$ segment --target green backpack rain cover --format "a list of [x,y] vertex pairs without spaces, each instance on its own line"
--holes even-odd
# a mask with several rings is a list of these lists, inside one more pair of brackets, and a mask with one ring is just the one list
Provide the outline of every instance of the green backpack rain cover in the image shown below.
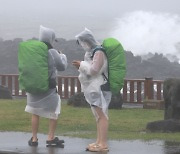
[[35,40],[27,40],[29,41],[22,42],[19,44],[18,55],[18,59],[19,79],[19,86],[21,90],[25,90],[27,92],[34,94],[42,93],[47,91],[49,87],[48,68],[48,48],[46,44],[42,42]]
[[[123,87],[124,83],[124,79],[126,74],[126,59],[124,50],[120,42],[114,38],[108,38],[104,40],[102,44],[102,50],[106,55],[108,63],[108,78],[110,89],[110,91],[114,94],[118,94]],[[96,48],[94,52],[98,50]]]

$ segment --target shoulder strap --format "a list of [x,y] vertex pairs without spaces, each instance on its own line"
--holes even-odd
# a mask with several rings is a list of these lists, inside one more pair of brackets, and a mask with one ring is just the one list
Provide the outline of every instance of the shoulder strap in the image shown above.
[[53,48],[51,44],[47,42],[43,42],[47,45],[48,49],[48,50]]
[[[53,71],[50,72],[49,70],[50,73],[49,76],[48,80],[49,78],[49,88],[51,89],[56,88],[57,83],[55,78],[51,78],[53,74]],[[53,47],[50,43],[46,42],[44,42],[47,46],[49,51],[49,49],[53,49]],[[54,59],[52,54],[50,52],[50,54],[52,57]],[[53,59],[53,63],[55,63],[54,61]],[[54,65],[55,65],[56,64],[54,64]]]
[[107,57],[105,50],[102,46],[97,46],[95,49],[94,48],[91,56],[91,59],[93,59],[95,52],[99,50],[104,52]]
[[[97,46],[93,51],[91,58],[92,59],[93,59],[95,52],[99,50],[104,52],[104,53],[106,56],[107,58],[107,55],[104,48],[101,46]],[[105,81],[108,81],[108,79],[104,73],[102,73],[103,77],[107,80]]]

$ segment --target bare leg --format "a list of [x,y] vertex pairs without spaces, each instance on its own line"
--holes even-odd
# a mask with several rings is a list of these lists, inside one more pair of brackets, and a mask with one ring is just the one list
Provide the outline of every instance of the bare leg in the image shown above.
[[100,137],[101,139],[100,135],[100,131],[99,122],[97,120],[96,124],[97,122],[97,138],[96,143],[99,144],[100,142]]
[[96,122],[97,124],[97,135],[96,142],[89,144],[88,147],[94,146],[100,143],[100,132],[98,122]]
[[48,140],[49,141],[54,139],[54,136],[57,124],[57,120],[53,119],[50,119],[49,122],[49,127]]
[[97,114],[95,108],[96,107],[91,107],[91,109],[95,117],[96,121],[96,128],[97,126],[96,130],[96,134],[97,138],[96,136],[96,141],[88,145],[87,149],[91,148],[92,147],[97,145],[98,143],[99,145],[100,139],[100,131],[99,127]]
[[101,108],[97,107],[96,106],[96,111],[99,117],[98,122],[97,126],[98,124],[99,139],[99,145],[103,147],[107,147],[107,140],[108,126],[108,120],[106,116],[104,114]]
[[39,125],[39,116],[38,115],[34,115],[33,113],[32,118],[32,136],[33,134],[32,138],[33,137],[32,141],[34,142],[37,141],[37,136]]

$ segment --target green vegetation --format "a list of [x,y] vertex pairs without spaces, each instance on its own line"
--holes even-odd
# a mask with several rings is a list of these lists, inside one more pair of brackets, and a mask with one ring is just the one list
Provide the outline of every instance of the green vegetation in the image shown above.
[[[145,128],[148,122],[150,122],[163,119],[163,114],[164,114],[162,110],[136,109],[125,109],[117,110],[109,109],[109,138],[117,140],[129,139],[127,140],[136,139],[141,139],[145,140],[160,139],[171,141],[180,141],[180,133],[155,133],[147,132]],[[56,130],[57,135],[78,137],[87,138],[96,138],[96,129],[95,120],[91,112],[90,108],[85,108],[73,107],[66,104],[66,100],[62,102],[61,114],[58,123],[57,132]],[[0,100],[0,131],[16,131],[31,132],[31,114],[24,112],[26,104],[26,99],[19,99],[17,100]],[[48,120],[44,118],[41,118],[39,132],[42,133],[48,133]]]

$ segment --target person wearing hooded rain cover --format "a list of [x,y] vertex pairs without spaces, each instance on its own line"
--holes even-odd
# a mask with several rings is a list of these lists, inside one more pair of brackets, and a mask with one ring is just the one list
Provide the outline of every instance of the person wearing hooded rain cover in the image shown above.
[[99,50],[96,51],[93,57],[92,56],[94,49],[101,45],[95,40],[95,39],[91,31],[86,28],[85,29],[85,30],[80,33],[81,34],[76,35],[77,42],[78,42],[86,52],[85,51],[84,61],[81,61],[75,60],[71,63],[78,69],[79,73],[79,78],[81,85],[82,90],[84,94],[86,101],[90,104],[91,108],[92,111],[95,117],[97,126],[97,138],[95,143],[92,143],[87,146],[86,150],[94,152],[101,151],[108,151],[107,137],[108,127],[108,107],[111,100],[112,93],[109,91],[102,91],[101,89],[101,85],[105,84],[107,82],[104,78],[102,74],[103,72],[107,77],[108,71],[107,60],[106,56],[103,51]]
[[[59,140],[59,138],[54,136],[55,131],[56,129],[58,116],[60,113],[61,101],[60,97],[57,92],[56,87],[56,83],[55,86],[48,88],[50,89],[46,92],[41,94],[35,94],[27,93],[27,104],[25,110],[27,112],[28,112],[32,114],[32,137],[28,142],[29,146],[38,146],[38,140],[37,136],[39,124],[39,117],[44,117],[49,119],[49,130],[48,137],[46,142],[46,146],[57,146],[62,145],[63,142],[64,144],[64,140]],[[41,26],[40,25],[40,30],[39,41],[41,41],[45,43],[48,47],[48,71],[49,77],[51,81],[55,81],[56,79],[56,71],[63,71],[66,69],[67,65],[67,60],[66,55],[62,54],[59,54],[57,50],[53,49],[53,47],[52,46],[55,40],[55,33],[52,29]]]

